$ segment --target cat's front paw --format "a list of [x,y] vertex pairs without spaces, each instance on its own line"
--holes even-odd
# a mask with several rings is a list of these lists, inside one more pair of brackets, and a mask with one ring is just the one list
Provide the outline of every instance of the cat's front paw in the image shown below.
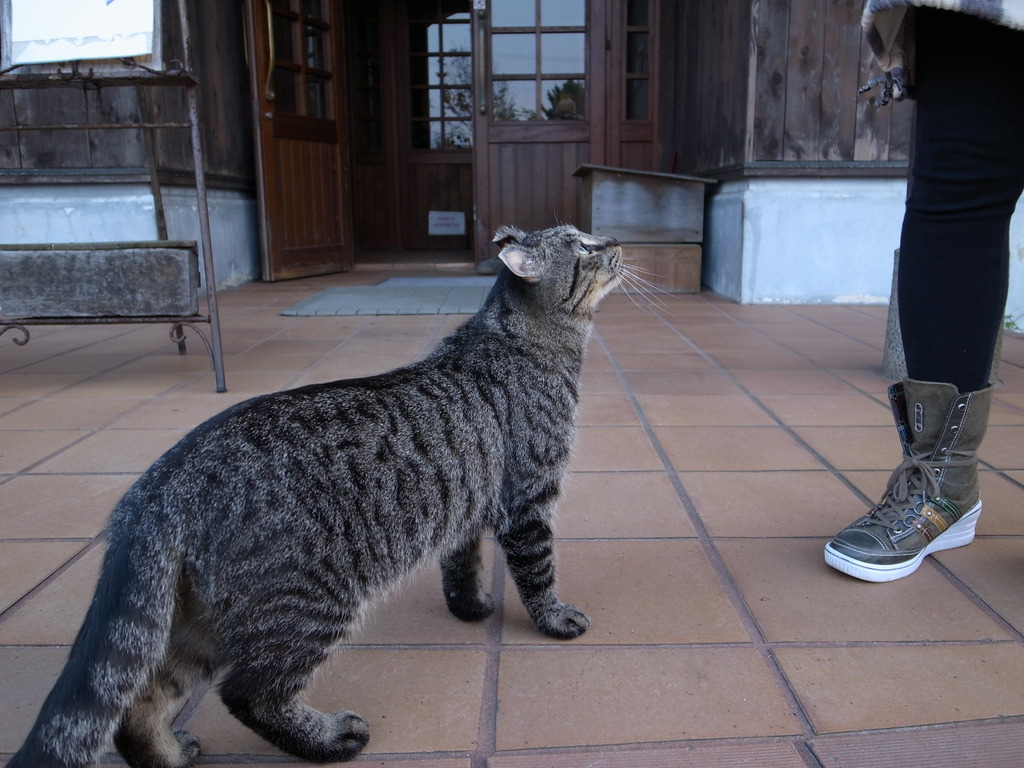
[[560,603],[544,613],[536,622],[538,629],[546,635],[559,639],[572,639],[584,633],[589,626],[590,620],[581,610],[572,605]]

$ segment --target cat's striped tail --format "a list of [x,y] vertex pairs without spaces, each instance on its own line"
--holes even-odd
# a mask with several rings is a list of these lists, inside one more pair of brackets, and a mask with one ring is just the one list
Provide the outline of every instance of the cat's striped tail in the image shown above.
[[180,569],[176,547],[151,530],[136,536],[131,531],[110,541],[93,600],[61,674],[47,698],[25,743],[8,764],[8,768],[84,768],[96,762],[109,742],[127,709],[141,692],[155,669],[163,660],[170,633]]

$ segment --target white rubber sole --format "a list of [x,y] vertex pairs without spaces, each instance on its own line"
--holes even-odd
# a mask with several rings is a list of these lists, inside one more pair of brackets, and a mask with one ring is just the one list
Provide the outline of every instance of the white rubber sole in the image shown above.
[[975,530],[982,506],[980,499],[971,510],[939,536],[931,542],[911,560],[895,565],[884,565],[865,563],[832,549],[831,542],[825,546],[825,560],[828,565],[846,574],[862,580],[879,583],[893,581],[909,575],[918,569],[926,556],[935,552],[961,547],[971,543],[975,536]]

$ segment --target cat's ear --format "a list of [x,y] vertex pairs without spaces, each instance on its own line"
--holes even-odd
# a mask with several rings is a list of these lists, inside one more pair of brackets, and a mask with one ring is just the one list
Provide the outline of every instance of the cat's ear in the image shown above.
[[514,274],[530,282],[537,282],[543,272],[541,263],[531,252],[521,245],[521,240],[526,237],[525,233],[515,227],[507,226],[500,226],[492,240],[501,247],[499,257]]
[[515,275],[529,282],[535,282],[539,280],[543,271],[539,260],[533,255],[519,245],[515,244],[504,247],[498,256]]
[[492,241],[502,248],[512,243],[519,243],[527,237],[526,233],[516,227],[507,225],[502,225],[496,231]]

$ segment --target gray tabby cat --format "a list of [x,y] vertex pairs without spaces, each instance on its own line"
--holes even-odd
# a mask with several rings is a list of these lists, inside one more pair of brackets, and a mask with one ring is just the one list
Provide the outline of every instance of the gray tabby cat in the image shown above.
[[504,226],[494,236],[506,266],[482,308],[423,361],[376,376],[314,385],[260,397],[238,404],[196,428],[145,472],[111,513],[105,559],[94,599],[63,671],[25,743],[8,768],[86,767],[99,757],[111,737],[130,767],[179,768],[196,764],[200,748],[194,735],[172,731],[168,723],[186,696],[222,672],[219,695],[235,717],[276,746],[306,760],[322,762],[351,760],[368,741],[368,723],[353,712],[321,713],[305,704],[301,695],[315,670],[347,635],[366,605],[412,570],[440,555],[445,599],[452,614],[465,621],[481,620],[493,611],[481,579],[480,535],[489,528],[503,550],[521,599],[540,632],[559,639],[575,638],[590,622],[580,610],[556,598],[551,518],[574,439],[580,372],[594,309],[619,278],[622,266],[619,244],[564,225],[532,234]]

